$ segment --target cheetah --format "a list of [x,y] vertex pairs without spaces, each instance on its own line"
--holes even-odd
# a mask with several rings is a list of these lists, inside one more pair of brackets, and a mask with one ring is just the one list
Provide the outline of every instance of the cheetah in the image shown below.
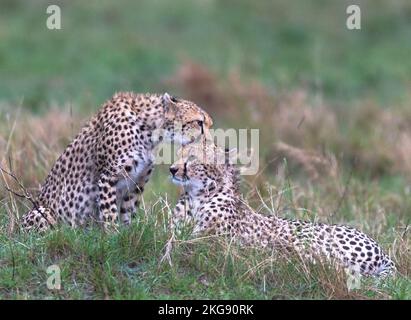
[[105,229],[118,226],[118,221],[126,225],[130,223],[130,215],[134,214],[153,169],[155,147],[162,141],[174,142],[183,145],[194,142],[201,135],[207,135],[212,124],[212,119],[206,112],[192,102],[174,97],[168,94],[138,94],[130,92],[120,92],[104,103],[99,112],[89,121],[56,161],[46,179],[34,204],[34,208],[22,217],[23,230],[35,230],[44,231],[61,222],[74,227],[87,225],[92,221],[96,221],[103,225]]
[[194,227],[193,234],[209,234],[224,235],[237,239],[241,245],[250,245],[256,247],[292,250],[304,259],[308,259],[313,262],[324,259],[331,262],[335,262],[348,270],[367,276],[386,276],[392,274],[396,269],[394,263],[376,242],[364,233],[352,227],[344,225],[333,225],[281,218],[273,215],[263,215],[252,210],[241,196],[239,189],[239,171],[224,151],[214,146],[199,144],[195,143],[186,147],[181,151],[180,157],[170,168],[173,183],[183,186],[184,191],[172,213],[171,228],[178,228],[179,224],[191,223]]

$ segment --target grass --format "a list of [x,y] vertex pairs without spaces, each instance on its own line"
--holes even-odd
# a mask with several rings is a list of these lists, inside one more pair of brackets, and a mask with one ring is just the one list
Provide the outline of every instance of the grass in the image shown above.
[[[47,0],[33,2],[4,0],[0,5],[0,165],[12,169],[30,191],[36,193],[56,158],[98,106],[116,91],[123,90],[176,93],[201,105],[213,116],[217,128],[260,128],[260,173],[243,179],[243,193],[254,208],[264,211],[267,205],[273,212],[286,217],[353,225],[375,238],[391,254],[399,269],[398,277],[381,281],[363,279],[359,290],[348,291],[345,272],[325,265],[309,265],[295,257],[285,257],[280,254],[240,248],[222,239],[191,239],[185,235],[173,246],[172,265],[160,263],[170,232],[166,225],[178,191],[168,180],[167,166],[158,167],[144,194],[144,204],[132,225],[116,234],[105,235],[97,228],[74,230],[64,227],[41,236],[21,233],[17,221],[29,204],[11,196],[0,186],[0,299],[194,299],[411,299],[411,207],[410,186],[411,158],[410,65],[411,5],[406,1],[361,0],[362,30],[353,32],[345,29],[345,1],[205,1],[72,1],[58,1],[62,8],[62,30],[51,32],[45,26]],[[57,291],[46,289],[47,267],[56,263],[62,270],[62,289]],[[2,177],[1,181],[15,187],[9,179]]]
[[[335,223],[350,223],[374,237],[388,250],[399,268],[399,277],[379,282],[363,278],[360,289],[348,292],[345,272],[322,265],[308,265],[297,258],[250,249],[245,250],[222,239],[192,239],[183,235],[175,245],[172,254],[172,266],[160,262],[170,235],[168,227],[169,211],[176,199],[177,189],[168,182],[167,167],[158,167],[146,191],[138,217],[129,228],[122,228],[118,234],[106,235],[97,228],[74,230],[62,227],[43,236],[21,233],[14,222],[25,210],[23,204],[3,190],[0,230],[0,298],[13,299],[158,299],[209,299],[403,299],[411,299],[410,231],[406,229],[409,224],[411,204],[404,179],[391,177],[377,180],[368,180],[354,176],[349,181],[346,174],[334,175],[330,181],[316,179],[310,182],[310,175],[304,177],[304,166],[289,172],[291,163],[283,162],[277,173],[262,172],[258,178],[253,176],[243,181],[243,191],[254,207],[260,210],[264,207],[261,199],[273,212],[288,217]],[[5,145],[11,146],[12,164],[27,186],[36,186],[41,181],[51,163],[67,141],[70,129],[69,115],[58,117],[52,114],[42,118],[28,117],[9,125],[18,128],[24,127],[34,134],[33,139],[27,142],[27,133],[16,129]],[[56,264],[62,269],[62,290],[47,290],[47,267]],[[51,118],[55,125],[54,136],[35,128],[47,126]],[[305,160],[304,150],[300,150],[298,161],[310,161],[311,152]],[[36,166],[45,170],[35,171],[29,164],[34,162],[40,165]]]
[[[244,249],[220,239],[205,239],[195,240],[184,237],[176,244],[172,253],[172,266],[160,263],[170,232],[168,228],[169,210],[173,207],[178,191],[168,180],[168,166],[158,166],[144,196],[144,202],[138,216],[130,228],[122,228],[118,234],[106,235],[97,228],[86,230],[72,230],[62,227],[43,236],[21,233],[16,222],[26,209],[25,204],[1,189],[0,230],[0,294],[0,298],[121,299],[152,299],[157,298],[174,299],[204,298],[227,299],[241,298],[248,299],[411,299],[410,221],[411,203],[409,195],[409,179],[406,162],[393,169],[384,150],[392,150],[389,156],[394,159],[406,149],[390,149],[390,140],[371,139],[359,149],[351,147],[359,136],[332,132],[345,129],[331,126],[326,121],[335,109],[326,103],[320,118],[292,92],[282,97],[267,95],[264,86],[244,92],[232,83],[212,80],[217,93],[220,86],[225,86],[227,94],[210,98],[227,106],[220,115],[219,122],[242,121],[247,118],[261,129],[262,143],[259,174],[243,178],[243,192],[254,208],[264,211],[267,206],[280,215],[292,218],[353,225],[375,238],[391,255],[399,269],[398,277],[378,282],[368,279],[362,280],[360,290],[348,291],[346,272],[321,265],[308,265],[297,258]],[[57,156],[85,121],[79,114],[62,111],[68,107],[54,107],[46,115],[32,115],[10,105],[3,105],[5,112],[0,120],[0,146],[2,166],[11,168],[34,194]],[[55,263],[61,268],[63,290],[51,291],[46,288],[47,267]],[[362,113],[369,109],[369,103],[358,103],[359,110],[351,120],[354,129],[368,131],[362,125]],[[277,140],[290,141],[294,146],[282,142],[268,144],[265,131],[273,125],[282,125]],[[346,156],[337,156],[329,150],[324,153],[315,148],[325,135],[326,142],[345,151]],[[392,116],[403,108],[388,110],[372,105],[374,128],[387,113]],[[290,110],[303,110],[306,120],[295,134],[295,121],[283,122],[291,114]],[[368,154],[373,155],[372,161],[381,164],[378,170],[363,170]],[[407,137],[410,133],[407,128],[399,129],[396,121],[389,120],[385,130],[399,130]],[[193,91],[176,77],[182,89],[201,100],[202,90]],[[232,100],[248,101],[230,110]],[[273,121],[266,113],[270,108],[278,111]],[[356,154],[359,159],[353,166],[347,154]],[[16,188],[10,179],[3,177],[3,183]],[[324,133],[310,131],[323,124]],[[299,135],[306,137],[300,144],[295,142]],[[252,120],[256,110],[263,115]]]
[[[264,252],[251,248],[246,250],[223,239],[191,239],[183,234],[175,244],[171,256],[172,266],[165,262],[161,263],[165,245],[170,236],[168,227],[169,207],[173,207],[166,198],[148,190],[144,209],[140,210],[138,217],[130,227],[121,229],[117,234],[106,235],[95,227],[85,230],[78,230],[62,227],[43,236],[14,232],[10,234],[5,228],[7,224],[7,215],[3,214],[0,253],[0,297],[4,299],[29,299],[33,298],[72,299],[239,299],[376,299],[411,299],[410,262],[409,257],[410,239],[391,224],[389,217],[377,216],[373,225],[365,223],[371,221],[364,215],[349,219],[343,216],[346,208],[331,221],[350,221],[378,239],[385,247],[390,249],[400,271],[396,278],[379,281],[363,278],[360,289],[348,292],[345,271],[335,270],[326,265],[309,265],[295,257],[286,257],[276,253]],[[62,290],[50,290],[46,288],[47,267],[56,264],[61,268]],[[365,208],[372,199],[359,199],[359,203],[364,203],[363,207],[355,210],[366,213]],[[291,197],[281,201],[280,211],[291,204]],[[264,199],[277,201],[278,194]],[[154,181],[158,190],[160,173]]]

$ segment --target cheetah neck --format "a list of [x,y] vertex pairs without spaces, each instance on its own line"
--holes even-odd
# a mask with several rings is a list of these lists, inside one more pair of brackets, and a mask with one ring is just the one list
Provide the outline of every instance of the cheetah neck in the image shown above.
[[145,105],[138,109],[137,110],[137,121],[140,126],[141,130],[146,132],[149,135],[150,141],[149,149],[153,149],[160,144],[163,140],[164,136],[163,132],[162,132],[167,121],[165,113],[165,108],[164,104],[160,95],[152,95],[149,105]]
[[225,198],[229,198],[236,199],[237,197],[237,190],[236,185],[222,179],[221,181],[217,181],[216,183],[211,185],[207,187],[198,187],[192,186],[185,189],[186,193],[189,197],[190,207],[194,212],[197,212],[203,204],[209,202],[214,198],[221,196]]

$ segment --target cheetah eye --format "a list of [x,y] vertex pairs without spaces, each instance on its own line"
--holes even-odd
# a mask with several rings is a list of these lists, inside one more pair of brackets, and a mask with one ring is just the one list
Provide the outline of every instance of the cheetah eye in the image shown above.
[[178,101],[176,97],[172,96],[171,97],[171,101],[175,103],[179,102]]

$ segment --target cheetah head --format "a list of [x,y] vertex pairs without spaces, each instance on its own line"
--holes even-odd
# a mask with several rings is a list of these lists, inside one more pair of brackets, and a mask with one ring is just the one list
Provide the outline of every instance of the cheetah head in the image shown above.
[[179,157],[170,168],[170,172],[172,176],[172,181],[176,184],[181,185],[188,189],[201,190],[209,190],[227,182],[230,182],[235,170],[234,166],[228,162],[227,153],[225,151],[211,143],[206,144],[199,142],[181,148],[179,152]]
[[172,141],[182,145],[186,145],[195,141],[201,136],[206,137],[211,137],[209,130],[213,124],[212,118],[203,110],[194,103],[189,101],[173,97],[166,93],[165,93],[162,98],[165,114],[165,121],[163,127],[165,140]]

